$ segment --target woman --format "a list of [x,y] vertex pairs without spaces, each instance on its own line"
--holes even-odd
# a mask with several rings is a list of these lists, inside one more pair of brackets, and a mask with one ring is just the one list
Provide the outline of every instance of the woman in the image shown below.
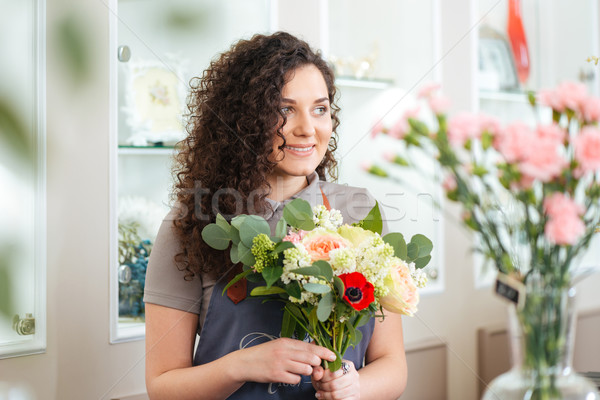
[[[201,229],[220,213],[229,219],[242,212],[262,215],[273,228],[281,216],[284,204],[297,196],[315,204],[326,202],[343,213],[345,223],[356,222],[364,217],[376,201],[364,190],[325,182],[325,172],[334,178],[336,162],[332,154],[336,148],[337,108],[334,103],[335,90],[333,73],[324,61],[304,42],[286,33],[279,32],[269,36],[260,35],[239,42],[211,64],[199,81],[194,82],[190,103],[189,135],[183,142],[176,160],[175,208],[165,219],[158,234],[148,267],[145,292],[146,312],[146,385],[151,399],[292,399],[296,398],[345,399],[396,399],[403,392],[406,382],[406,367],[400,316],[393,314],[365,326],[362,344],[348,350],[344,369],[333,373],[321,367],[321,360],[335,360],[335,355],[327,349],[305,341],[279,337],[282,312],[278,302],[262,304],[257,299],[222,296],[223,287],[236,271],[225,252],[212,250],[201,239]],[[200,338],[194,355],[196,332]]]

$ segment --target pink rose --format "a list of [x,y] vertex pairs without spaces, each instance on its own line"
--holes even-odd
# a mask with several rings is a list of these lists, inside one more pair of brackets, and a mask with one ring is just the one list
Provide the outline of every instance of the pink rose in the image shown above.
[[430,97],[428,101],[429,106],[435,115],[445,114],[448,110],[450,106],[450,100],[446,97],[441,95],[439,96]]
[[579,166],[584,173],[587,172],[596,171],[600,169],[600,130],[595,127],[587,126],[583,128],[575,139],[574,148],[575,146],[575,158],[579,164]]
[[427,99],[433,96],[434,92],[435,92],[441,89],[441,85],[438,83],[434,82],[430,82],[421,87],[417,95],[417,98],[422,98]]
[[575,214],[564,214],[549,219],[546,223],[544,231],[550,242],[560,245],[574,245],[580,237],[585,233],[585,225],[579,216]]
[[479,117],[470,113],[463,112],[450,119],[448,126],[448,139],[451,144],[457,146],[463,146],[468,139],[479,138],[481,134]]
[[519,165],[519,169],[523,175],[531,178],[540,180],[543,182],[547,182],[560,175],[564,168],[568,166],[568,161],[563,155],[559,153],[557,144],[555,140],[548,138],[540,138],[538,137],[534,148]]
[[532,150],[535,143],[535,135],[533,130],[527,125],[521,122],[513,122],[507,126],[496,135],[494,139],[493,146],[504,158],[507,162],[512,163],[525,159]]
[[419,295],[418,290],[412,278],[408,267],[404,261],[399,260],[398,264],[393,267],[389,276],[385,278],[384,283],[389,290],[388,294],[380,299],[380,303],[382,307],[391,312],[412,316],[417,311],[417,307],[419,300]]
[[581,105],[581,112],[582,116],[586,122],[595,122],[600,121],[600,98],[590,96],[585,99]]
[[314,234],[305,236],[302,242],[310,257],[312,262],[319,260],[329,260],[329,252],[335,249],[346,248],[349,244],[347,240],[334,233],[316,233]]
[[288,241],[297,244],[302,240],[306,233],[306,231],[300,230],[297,232],[290,232],[281,240],[284,241]]
[[584,211],[583,207],[570,198],[566,196],[562,193],[557,192],[545,198],[543,204],[544,212],[551,218],[557,218],[563,215],[583,215]]

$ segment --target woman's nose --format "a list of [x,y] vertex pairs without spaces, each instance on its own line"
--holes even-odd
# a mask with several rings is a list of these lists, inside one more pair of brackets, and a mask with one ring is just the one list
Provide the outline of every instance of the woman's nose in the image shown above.
[[313,136],[316,132],[314,122],[309,113],[300,113],[299,117],[296,122],[297,122],[294,131],[294,135],[305,136]]

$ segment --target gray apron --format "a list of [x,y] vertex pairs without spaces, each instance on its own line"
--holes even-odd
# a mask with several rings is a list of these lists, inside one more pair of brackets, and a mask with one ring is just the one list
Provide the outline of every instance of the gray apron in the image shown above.
[[[250,297],[249,293],[256,284],[248,282],[247,297],[236,305],[227,296],[222,294],[225,283],[218,281],[213,290],[205,320],[202,329],[199,342],[194,359],[194,365],[200,365],[214,361],[234,351],[263,343],[280,337],[281,326],[283,313],[283,303],[279,301],[271,301],[263,303],[263,299]],[[310,376],[302,376],[301,382],[296,385],[292,385],[280,383],[265,383],[247,382],[228,398],[230,399],[261,400],[315,399],[315,392],[311,383]],[[367,324],[360,328],[363,334],[362,340],[355,348],[349,347],[344,358],[353,362],[356,369],[362,367],[366,350],[371,338],[374,327],[374,317]]]

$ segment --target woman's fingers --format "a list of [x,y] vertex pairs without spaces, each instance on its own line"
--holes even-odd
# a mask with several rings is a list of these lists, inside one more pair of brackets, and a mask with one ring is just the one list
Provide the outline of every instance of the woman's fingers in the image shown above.
[[351,361],[344,360],[346,367],[346,373],[342,368],[334,372],[328,370],[324,370],[322,379],[313,383],[313,385],[317,391],[317,398],[322,399],[333,399],[337,400],[342,399],[358,399],[360,396],[360,388],[359,375]]

